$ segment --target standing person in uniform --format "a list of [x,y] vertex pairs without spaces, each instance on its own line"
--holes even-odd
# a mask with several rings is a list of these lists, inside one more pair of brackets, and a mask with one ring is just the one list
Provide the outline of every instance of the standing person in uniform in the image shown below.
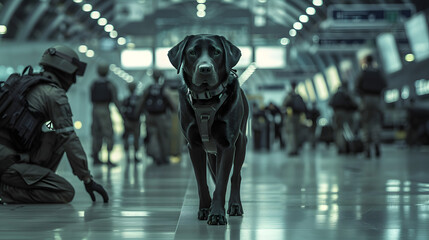
[[265,109],[268,114],[271,115],[271,118],[274,124],[274,139],[276,140],[278,139],[280,143],[280,148],[283,149],[285,148],[285,145],[283,137],[283,115],[279,107],[278,107],[272,102],[270,102],[268,106]]
[[157,165],[169,164],[169,157],[170,147],[169,136],[171,124],[168,117],[168,111],[175,111],[176,108],[168,93],[168,90],[163,83],[163,76],[162,72],[158,70],[154,70],[153,73],[154,84],[150,85],[144,92],[136,112],[142,112],[143,109],[146,116],[146,125],[148,141],[148,145],[147,154],[152,157]]
[[134,160],[136,163],[141,161],[138,158],[137,154],[139,150],[140,142],[139,144],[140,136],[140,126],[141,128],[140,116],[141,112],[136,112],[137,104],[140,96],[136,93],[136,89],[137,85],[135,82],[128,83],[128,87],[130,95],[125,99],[124,99],[122,104],[123,108],[124,132],[123,136],[124,144],[124,148],[126,152],[128,162],[130,161],[129,144],[129,136],[133,136],[134,152]]
[[[88,169],[87,158],[79,139],[74,131],[71,110],[66,93],[72,84],[76,83],[76,77],[84,75],[86,63],[81,62],[77,54],[70,48],[63,46],[56,46],[46,50],[41,59],[40,64],[43,68],[43,73],[33,75],[31,67],[28,75],[21,76],[17,74],[11,75],[0,91],[0,95],[6,96],[9,83],[9,97],[0,101],[0,109],[3,116],[0,131],[0,201],[7,203],[67,203],[72,201],[75,192],[73,186],[65,179],[55,173],[61,159],[65,152],[73,172],[84,184],[86,190],[95,202],[94,191],[102,195],[105,203],[109,198],[103,187],[94,181]],[[8,115],[16,116],[16,119],[7,120]],[[49,121],[52,123],[49,129],[45,123]],[[8,99],[15,104],[8,105]]]
[[347,149],[347,145],[344,136],[344,125],[348,124],[350,128],[353,126],[353,114],[357,109],[357,105],[351,97],[351,93],[348,91],[346,82],[343,82],[341,86],[339,87],[337,91],[332,97],[329,104],[333,109],[334,113],[333,119],[335,140],[335,144],[337,145],[338,153],[341,154],[346,153]]
[[386,88],[387,84],[385,79],[378,68],[376,67],[372,56],[368,54],[364,59],[362,67],[363,69],[362,73],[358,77],[356,83],[356,90],[361,99],[361,104],[360,108],[361,112],[362,127],[365,153],[367,158],[371,158],[371,147],[374,146],[376,158],[381,156],[380,147],[380,138],[382,119],[382,98],[381,100],[382,91]]
[[264,142],[263,142],[265,134],[266,126],[265,128],[267,122],[266,117],[264,113],[256,102],[254,102],[252,106],[252,118],[251,125],[253,141],[253,149],[256,151],[261,151],[264,146]]
[[292,82],[291,85],[292,89],[291,90],[286,97],[283,103],[283,106],[286,110],[286,125],[287,143],[289,147],[289,156],[294,156],[298,155],[299,143],[300,122],[301,114],[305,114],[307,110],[306,105],[301,96],[295,91],[296,87],[296,82]]
[[313,102],[312,107],[312,108],[307,111],[307,119],[309,119],[310,120],[312,124],[310,128],[311,136],[311,146],[313,149],[316,148],[317,139],[316,135],[316,131],[318,123],[317,124],[318,119],[320,116],[320,111],[318,110],[316,102]]
[[99,63],[97,70],[99,78],[95,80],[91,86],[91,100],[93,104],[92,118],[93,120],[91,128],[92,128],[92,156],[94,165],[98,165],[103,163],[98,157],[104,141],[107,145],[107,149],[108,153],[107,158],[107,162],[108,166],[116,166],[116,164],[112,163],[110,157],[110,152],[112,151],[114,143],[114,134],[111,117],[110,103],[114,103],[120,112],[120,105],[117,96],[117,90],[107,77],[109,70],[109,65],[106,63]]

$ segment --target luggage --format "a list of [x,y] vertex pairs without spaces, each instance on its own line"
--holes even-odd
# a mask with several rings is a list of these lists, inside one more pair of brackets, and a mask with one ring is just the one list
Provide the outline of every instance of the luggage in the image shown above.
[[324,142],[328,144],[334,142],[334,130],[332,126],[333,125],[326,124],[328,125],[321,126],[319,134],[317,134],[318,138],[320,142]]
[[343,126],[343,133],[346,144],[346,152],[349,153],[354,153],[352,154],[360,153],[364,151],[364,145],[362,139],[358,136],[354,134],[350,127],[348,123],[344,123]]
[[330,106],[335,109],[342,109],[350,111],[356,111],[358,108],[358,106],[350,96],[346,93],[342,91],[338,91],[338,92],[334,94],[330,102],[329,103]]

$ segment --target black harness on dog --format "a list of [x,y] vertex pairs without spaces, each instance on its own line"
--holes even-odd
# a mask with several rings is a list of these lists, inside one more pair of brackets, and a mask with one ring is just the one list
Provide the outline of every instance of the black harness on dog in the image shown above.
[[[228,94],[226,93],[227,85],[237,78],[236,72],[231,72],[230,76],[229,76],[227,81],[218,86],[216,89],[199,93],[192,92],[189,88],[187,94],[188,100],[194,111],[196,119],[204,149],[208,153],[213,154],[217,154],[217,146],[214,140],[210,131],[214,121],[214,117],[217,112],[222,105],[228,97]],[[215,98],[219,99],[213,104],[203,104],[193,101],[196,100],[215,100]]]

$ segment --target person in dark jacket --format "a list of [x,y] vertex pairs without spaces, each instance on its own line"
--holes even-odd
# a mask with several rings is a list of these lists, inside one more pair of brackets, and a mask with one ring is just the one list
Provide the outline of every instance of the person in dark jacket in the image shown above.
[[270,102],[268,106],[265,109],[266,113],[271,116],[271,118],[274,124],[274,138],[275,140],[279,140],[280,144],[280,148],[283,149],[285,148],[285,144],[283,136],[283,115],[279,107],[278,107],[272,102]]
[[162,71],[154,70],[152,75],[155,82],[145,89],[137,108],[137,112],[143,112],[146,116],[147,142],[147,154],[153,158],[154,162],[158,165],[169,164],[170,142],[170,137],[171,120],[169,117],[169,111],[176,111],[176,106],[173,102],[167,86],[163,83],[164,79]]
[[265,142],[266,136],[266,129],[267,121],[265,113],[258,105],[255,101],[253,104],[252,111],[252,117],[251,126],[253,138],[253,149],[256,151],[262,150],[265,146],[266,140]]
[[83,182],[86,190],[95,202],[94,191],[101,194],[106,203],[109,197],[103,187],[94,181],[88,168],[87,158],[81,143],[74,130],[71,110],[66,93],[72,84],[76,83],[76,75],[81,76],[85,73],[86,64],[80,61],[78,56],[71,48],[63,46],[56,46],[46,50],[41,59],[40,64],[43,68],[42,77],[49,79],[49,83],[44,82],[32,87],[25,96],[28,106],[20,111],[29,111],[42,122],[51,121],[53,128],[48,128],[44,125],[37,125],[35,130],[40,136],[35,143],[31,144],[29,150],[22,151],[13,141],[16,137],[11,129],[0,127],[0,201],[7,203],[67,203],[73,200],[75,192],[73,186],[65,179],[55,173],[62,157],[65,152],[74,174]]
[[353,114],[357,109],[357,105],[351,96],[351,94],[348,90],[347,86],[348,86],[346,82],[343,82],[341,86],[339,87],[337,91],[332,97],[329,104],[333,109],[334,112],[333,119],[335,142],[338,149],[338,153],[346,153],[346,142],[344,136],[344,125],[348,124],[349,127],[353,126]]
[[129,139],[130,135],[133,139],[134,151],[133,157],[135,162],[141,162],[137,155],[139,150],[140,142],[139,143],[140,137],[140,131],[141,125],[140,116],[141,112],[136,112],[137,105],[140,97],[136,92],[137,83],[131,81],[128,85],[129,92],[129,96],[123,100],[122,105],[123,111],[124,132],[123,136],[124,144],[124,148],[126,152],[128,163],[130,160],[129,143]]
[[357,79],[355,88],[361,99],[361,104],[360,108],[362,124],[362,129],[365,153],[367,158],[371,158],[371,147],[374,146],[376,157],[380,157],[381,153],[380,148],[380,139],[382,120],[382,98],[381,98],[383,90],[387,87],[386,81],[380,70],[376,66],[372,56],[368,54],[364,59],[362,67],[363,70]]
[[320,116],[320,111],[318,110],[316,102],[313,102],[312,107],[312,108],[307,110],[307,120],[308,118],[311,122],[311,128],[310,126],[311,135],[311,146],[313,149],[316,148],[317,138],[316,134],[316,130],[318,125],[318,119]]
[[289,155],[294,156],[298,155],[300,127],[300,121],[301,115],[306,113],[307,109],[306,105],[301,96],[295,91],[297,83],[292,81],[291,85],[292,89],[291,90],[286,97],[283,103],[283,106],[286,110],[286,125],[287,143],[289,147]]
[[114,145],[114,135],[113,126],[111,118],[110,103],[114,103],[119,111],[121,110],[119,101],[117,97],[117,92],[116,88],[107,77],[109,70],[109,65],[106,63],[99,63],[97,70],[99,78],[94,81],[91,86],[91,100],[93,104],[91,134],[92,132],[92,150],[93,164],[98,165],[103,163],[99,158],[99,153],[104,142],[106,143],[108,153],[106,163],[110,166],[117,166],[110,160],[110,154]]

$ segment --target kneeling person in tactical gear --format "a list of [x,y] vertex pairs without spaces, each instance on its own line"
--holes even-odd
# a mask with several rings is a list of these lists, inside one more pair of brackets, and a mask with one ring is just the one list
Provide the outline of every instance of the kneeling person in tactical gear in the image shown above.
[[[65,152],[75,175],[84,182],[85,188],[95,202],[94,191],[102,195],[104,202],[108,202],[108,196],[104,188],[93,180],[88,167],[86,155],[73,127],[72,114],[66,93],[70,86],[76,82],[76,76],[83,76],[87,64],[80,61],[77,55],[72,49],[62,46],[56,46],[45,51],[40,62],[44,71],[39,74],[33,74],[31,66],[28,74],[25,74],[27,67],[22,75],[12,74],[0,89],[0,126],[0,197],[2,202],[7,203],[66,203],[72,201],[75,192],[71,184],[65,179],[55,173],[62,157]],[[52,127],[48,128],[45,123],[50,121]]]

